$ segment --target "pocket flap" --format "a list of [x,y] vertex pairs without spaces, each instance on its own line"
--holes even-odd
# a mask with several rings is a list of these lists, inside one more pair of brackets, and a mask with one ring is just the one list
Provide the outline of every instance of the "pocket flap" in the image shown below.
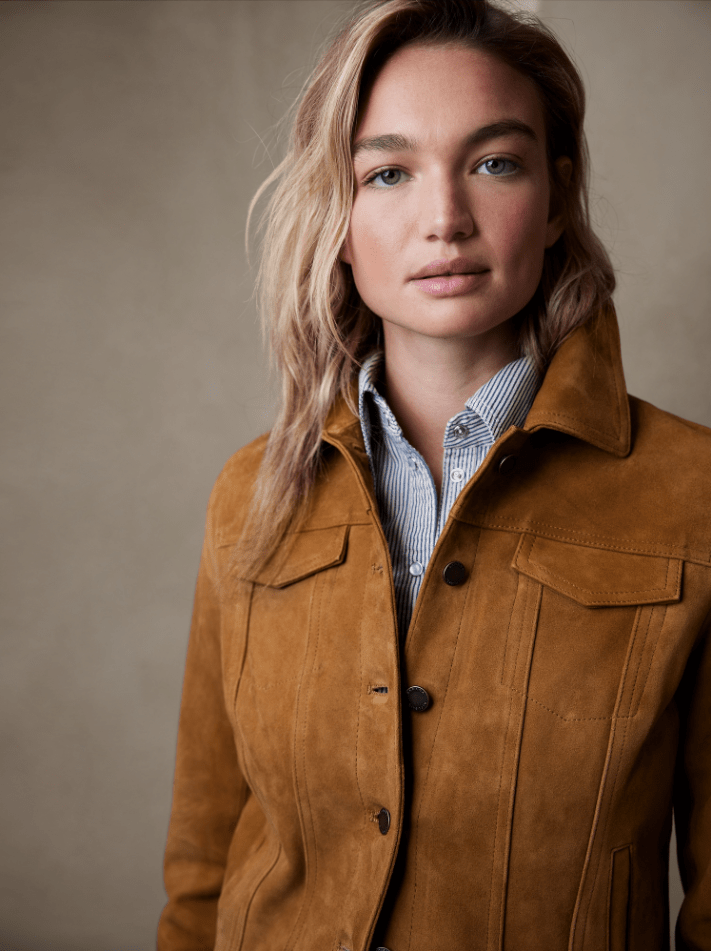
[[322,529],[310,530],[288,534],[272,559],[252,577],[247,579],[269,587],[281,588],[307,577],[317,572],[338,565],[344,561],[347,546],[348,524]]
[[592,607],[622,605],[636,605],[679,601],[681,589],[682,562],[678,559],[634,554],[586,547],[526,534],[521,538],[512,566],[519,572],[565,595],[579,604]]

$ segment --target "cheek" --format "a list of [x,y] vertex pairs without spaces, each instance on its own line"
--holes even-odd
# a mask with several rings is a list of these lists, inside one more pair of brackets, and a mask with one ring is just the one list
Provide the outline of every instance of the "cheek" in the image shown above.
[[524,196],[499,207],[491,209],[491,235],[496,235],[495,242],[503,263],[522,269],[538,267],[542,261],[547,235],[548,203],[539,195]]
[[346,246],[355,281],[362,297],[367,289],[374,290],[385,287],[394,274],[392,266],[402,242],[398,239],[399,229],[393,215],[374,214],[367,208],[354,203]]

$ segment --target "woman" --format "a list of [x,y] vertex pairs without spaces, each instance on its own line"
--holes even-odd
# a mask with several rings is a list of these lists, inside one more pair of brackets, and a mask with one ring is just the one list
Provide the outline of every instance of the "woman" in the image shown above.
[[583,88],[569,59],[547,29],[476,0],[382,0],[362,6],[317,67],[296,115],[292,151],[274,175],[261,275],[262,304],[284,383],[281,412],[273,432],[237,453],[222,472],[211,499],[184,685],[173,808],[166,858],[167,905],[159,928],[160,951],[311,949],[418,951],[668,948],[667,867],[673,803],[686,896],[677,928],[677,948],[711,949],[710,693],[711,540],[707,522],[711,456],[709,433],[626,395],[611,295],[615,283],[608,258],[591,231],[587,213]]

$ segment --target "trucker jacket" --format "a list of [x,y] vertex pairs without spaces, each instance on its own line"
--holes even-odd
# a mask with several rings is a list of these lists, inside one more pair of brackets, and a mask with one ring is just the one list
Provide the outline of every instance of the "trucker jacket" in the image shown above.
[[284,538],[272,560],[253,574],[235,570],[234,558],[265,444],[264,437],[240,450],[226,465],[211,495],[183,688],[172,814],[164,866],[169,901],[159,924],[158,951],[365,951],[376,946],[399,951],[654,951],[669,948],[668,858],[673,809],[685,897],[677,928],[677,949],[711,951],[711,432],[626,395],[615,315],[609,307],[573,333],[554,356],[524,426],[507,430],[457,498],[431,558],[406,637],[398,638],[391,568],[359,422],[344,401],[335,405],[323,434],[322,463],[304,520]]

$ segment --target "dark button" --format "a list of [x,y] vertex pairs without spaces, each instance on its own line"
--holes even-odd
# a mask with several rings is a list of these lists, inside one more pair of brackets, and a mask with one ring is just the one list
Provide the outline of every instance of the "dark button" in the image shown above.
[[417,712],[425,711],[430,706],[430,699],[429,695],[425,689],[417,685],[413,685],[407,689],[406,693],[407,699],[410,709]]
[[388,951],[390,950],[384,947],[380,946],[376,948],[375,951]]
[[389,830],[391,819],[389,811],[385,808],[382,807],[378,815],[378,823],[379,829],[382,835],[386,835]]
[[498,466],[499,472],[503,475],[507,475],[511,473],[516,466],[518,458],[516,455],[507,455],[501,459]]
[[467,577],[467,570],[463,564],[457,561],[454,561],[446,565],[443,571],[443,578],[446,583],[451,586],[457,586],[463,584]]

